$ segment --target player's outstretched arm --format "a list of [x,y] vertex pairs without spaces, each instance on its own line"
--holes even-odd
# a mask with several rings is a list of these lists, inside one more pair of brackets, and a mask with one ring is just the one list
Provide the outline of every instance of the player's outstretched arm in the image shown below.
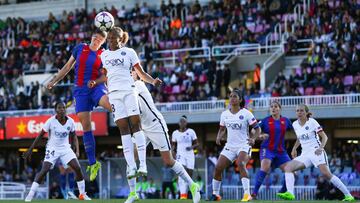
[[73,149],[77,157],[78,158],[80,154],[79,144],[77,134],[76,136],[75,130],[74,132],[70,132],[70,136],[72,137],[72,141],[73,141],[71,145],[72,145],[72,149]]
[[43,136],[45,133],[46,132],[42,130],[36,138],[30,147],[22,156],[24,159],[28,159],[28,158],[30,159],[32,152],[35,147],[39,141]]
[[221,145],[221,141],[225,135],[226,129],[224,126],[220,126],[219,130],[217,135],[216,142],[217,145]]
[[45,86],[49,89],[52,89],[53,87],[54,86],[67,75],[67,74],[73,67],[75,63],[75,59],[72,55],[67,62],[54,78]]
[[325,146],[327,142],[328,138],[325,132],[324,131],[320,131],[319,133],[318,131],[318,134],[321,138],[321,144],[320,146],[315,152],[316,155],[320,155],[324,149]]
[[300,145],[300,143],[298,139],[297,139],[294,145],[291,153],[292,157],[292,158],[296,158],[297,156],[297,149]]
[[147,83],[151,84],[155,86],[159,86],[163,83],[162,82],[159,78],[155,78],[155,79],[143,70],[142,66],[138,63],[139,64],[135,64],[134,68],[136,72],[141,79]]

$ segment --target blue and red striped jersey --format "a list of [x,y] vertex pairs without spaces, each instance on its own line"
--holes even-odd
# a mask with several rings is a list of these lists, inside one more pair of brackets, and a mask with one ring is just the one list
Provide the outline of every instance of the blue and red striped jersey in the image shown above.
[[290,120],[288,118],[284,117],[280,117],[280,119],[279,120],[275,120],[272,116],[268,116],[261,121],[260,126],[263,132],[269,135],[267,139],[262,142],[261,147],[262,148],[266,148],[273,151],[282,152],[286,151],[285,146],[285,134],[287,130],[291,130],[292,128],[292,124]]
[[92,51],[88,45],[84,43],[81,43],[74,48],[72,52],[72,56],[76,59],[75,68],[75,79],[74,83],[76,87],[86,87],[88,81],[97,79],[100,75],[100,70],[102,67],[100,56],[104,49],[100,49],[97,51]]

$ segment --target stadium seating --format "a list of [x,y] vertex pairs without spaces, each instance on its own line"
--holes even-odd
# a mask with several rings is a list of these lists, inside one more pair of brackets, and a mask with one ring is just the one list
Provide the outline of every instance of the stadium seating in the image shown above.
[[[189,46],[186,42],[191,41],[200,43],[205,40],[207,45],[228,44],[251,43],[258,42],[263,43],[263,39],[268,32],[273,29],[272,19],[269,13],[264,12],[266,5],[252,1],[227,1],[223,3],[211,2],[201,7],[209,12],[200,12],[197,4],[179,5],[163,5],[159,8],[148,8],[145,16],[139,11],[143,10],[144,4],[138,8],[128,9],[124,14],[114,7],[109,10],[117,19],[124,29],[130,33],[131,38],[128,45],[138,49],[151,42],[152,33],[146,33],[156,27],[160,41],[151,50],[182,48]],[[26,92],[17,91],[13,77],[21,81],[21,73],[54,72],[63,66],[70,55],[70,51],[77,43],[88,40],[90,36],[90,30],[94,29],[92,20],[97,12],[96,10],[87,13],[84,9],[77,9],[73,11],[64,11],[60,19],[55,18],[50,12],[48,19],[41,21],[29,22],[25,19],[19,18],[9,18],[5,20],[0,20],[0,30],[3,36],[8,36],[16,44],[11,47],[0,45],[0,67],[2,74],[0,88],[0,110],[44,108],[51,107],[54,101],[59,98],[71,101],[72,96],[66,94],[74,77],[66,78],[61,90],[53,91],[54,97],[47,94],[42,95],[41,102],[30,98],[36,98],[37,93],[30,95]],[[183,88],[176,88],[170,95],[159,95],[164,89],[152,89],[157,102],[167,102],[169,97],[176,101],[185,101],[211,99],[219,87],[215,87],[215,80],[206,81],[206,79],[215,78],[216,67],[214,63],[210,67],[213,71],[208,71],[207,67],[201,67],[195,74],[195,79],[189,83],[185,70],[189,69],[189,73],[194,72],[196,64],[187,64],[183,61],[179,61],[184,66],[178,74],[178,85]],[[161,19],[165,22],[170,22],[169,12],[175,7],[186,7],[191,11],[185,17],[186,23],[180,23],[181,28],[170,30],[169,26],[152,23],[155,19]],[[151,58],[146,58],[149,54],[145,53],[146,69],[151,73],[158,64],[151,62]],[[284,18],[282,14],[286,15],[287,9],[283,8],[272,12],[280,22]],[[235,15],[244,14],[242,18],[230,21],[229,18]],[[41,87],[30,85],[25,89],[41,89]],[[226,35],[238,31],[243,34],[234,36]],[[236,9],[233,14],[233,5]],[[295,6],[288,4],[289,8]],[[190,46],[198,46],[197,43]],[[193,88],[189,89],[190,84]]]

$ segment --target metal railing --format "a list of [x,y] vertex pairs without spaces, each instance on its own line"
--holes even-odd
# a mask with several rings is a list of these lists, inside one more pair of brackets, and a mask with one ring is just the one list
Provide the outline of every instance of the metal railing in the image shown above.
[[266,87],[266,72],[271,65],[279,58],[284,54],[284,46],[281,44],[280,44],[278,49],[274,52],[273,52],[271,56],[267,58],[263,64],[263,67],[260,72],[260,83],[261,89],[265,89]]
[[0,182],[0,200],[5,199],[10,200],[14,200],[18,199],[19,200],[23,200],[24,198],[25,193],[26,189],[25,184],[13,182]]
[[[298,200],[314,200],[316,196],[315,197],[316,191],[316,186],[295,186],[295,192],[294,190],[295,195]],[[243,194],[243,191],[242,186],[223,186],[222,189],[223,193],[222,198],[227,200],[231,200],[236,199],[238,200],[242,198]],[[278,200],[276,193],[280,190],[281,186],[272,186],[268,187],[262,187],[259,192],[257,196],[258,199],[265,200]],[[358,186],[348,186],[347,188],[352,192],[360,192],[360,187]],[[254,187],[252,185],[251,189],[252,191]]]
[[274,27],[274,28],[273,32],[268,33],[265,38],[265,45],[268,46],[279,44],[285,40],[286,42],[286,38],[283,35],[288,36],[288,25],[291,24],[291,32],[293,33],[295,30],[295,26],[296,22],[300,22],[301,25],[304,25],[304,17],[310,7],[310,0],[303,0],[303,2],[304,3],[295,5],[294,9],[292,14],[294,22],[290,22],[289,15],[291,14],[286,14],[286,16],[283,23],[281,22],[277,23]]
[[165,103],[160,103],[156,104],[157,109],[163,113],[180,112],[205,112],[225,110],[225,100],[215,100],[213,101],[203,101],[185,102]]
[[217,57],[223,57],[220,63],[223,64],[228,64],[230,63],[233,56],[246,55],[257,55],[273,53],[275,51],[279,49],[283,49],[283,45],[279,45],[263,46],[259,44],[241,44],[237,45],[230,45],[216,46],[212,47],[212,56]]
[[[300,104],[304,104],[316,107],[343,106],[355,107],[353,105],[360,105],[360,92],[355,94],[322,95],[302,96],[278,97],[252,98],[247,105],[247,107],[254,110],[259,109],[264,109],[269,108],[270,102],[276,100],[281,104],[283,108],[288,107],[295,107]],[[210,101],[203,101],[181,102],[163,103],[159,103],[155,104],[158,109],[163,113],[200,112],[208,112],[221,111],[226,108],[226,100],[212,100]],[[39,109],[35,110],[26,110],[6,111],[0,112],[0,117],[13,116],[28,116],[35,115],[54,114],[54,109]],[[75,109],[72,107],[67,109],[67,113],[74,113]],[[100,107],[93,110],[95,111],[104,112],[107,111]]]
[[235,52],[233,51],[242,52],[248,52],[258,54],[260,54],[261,45],[257,43],[255,44],[245,44],[229,45],[225,45],[213,46],[211,49],[212,56],[227,56],[233,53]]
[[173,66],[175,66],[177,60],[178,60],[183,57],[187,56],[187,58],[205,58],[210,59],[211,55],[211,52],[210,47],[202,47],[198,48],[191,48],[177,49],[154,51],[152,53],[154,57],[154,61],[159,61],[168,62],[172,63]]
[[253,98],[248,105],[249,108],[256,109],[264,109],[269,108],[271,101],[278,101],[282,106],[282,108],[287,107],[295,107],[300,104],[304,104],[316,107],[343,106],[349,106],[353,107],[355,105],[360,105],[360,94],[359,93],[355,94],[351,94],[329,95],[321,95],[301,96],[281,97],[257,98]]
[[[311,49],[313,42],[314,44],[313,39],[298,39],[300,40],[296,40],[296,47],[292,48],[296,53],[297,54],[305,54]],[[288,42],[287,41],[283,41],[284,47],[285,47],[287,43],[288,45]]]

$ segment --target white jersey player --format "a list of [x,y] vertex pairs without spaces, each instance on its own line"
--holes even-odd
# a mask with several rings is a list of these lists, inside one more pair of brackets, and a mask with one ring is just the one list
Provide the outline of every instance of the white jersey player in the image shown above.
[[[251,147],[255,142],[256,138],[260,135],[261,130],[254,116],[251,112],[244,108],[245,104],[245,101],[240,90],[234,89],[230,95],[230,108],[221,114],[220,123],[220,128],[217,136],[216,143],[221,146],[221,141],[225,135],[225,131],[227,131],[227,141],[222,151],[216,164],[212,185],[213,185],[213,194],[210,200],[217,201],[221,200],[220,194],[220,190],[223,170],[228,167],[231,163],[237,159],[242,183],[244,190],[244,195],[242,201],[247,201],[251,200],[250,189],[250,182],[248,173],[246,167],[246,165],[251,155]],[[254,137],[249,137],[249,125],[255,130]]]
[[[170,167],[176,174],[180,176],[180,179],[184,179],[189,185],[192,193],[194,203],[198,203],[200,200],[200,189],[199,185],[193,182],[193,181],[184,168],[181,164],[174,160],[172,155],[171,150],[168,133],[168,129],[164,118],[160,112],[157,109],[151,96],[151,95],[144,82],[140,81],[135,71],[132,71],[132,75],[135,82],[135,88],[137,97],[139,102],[140,110],[141,125],[146,137],[147,141],[152,143],[154,149],[158,149],[162,157],[164,163],[166,167]],[[130,187],[130,194],[125,203],[131,203],[139,198],[138,197],[135,191],[136,182],[136,178],[127,179]]]
[[[293,122],[293,127],[297,137],[296,143],[295,143],[293,148],[291,154],[294,159],[288,163],[285,167],[285,177],[287,192],[276,194],[281,198],[287,200],[295,200],[294,189],[294,183],[295,181],[293,173],[295,171],[314,166],[319,168],[322,175],[336,187],[344,193],[345,197],[343,201],[355,201],[354,197],[350,193],[346,187],[341,181],[338,177],[334,176],[330,171],[328,165],[327,156],[324,148],[326,144],[328,138],[322,128],[316,120],[310,117],[311,115],[307,106],[303,104],[297,106],[296,110],[297,120]],[[301,144],[302,150],[301,156],[297,157],[297,149]],[[319,136],[322,138],[320,143]]]
[[[101,60],[104,67],[107,78],[109,102],[111,103],[113,118],[120,131],[123,148],[124,156],[130,168],[127,175],[128,178],[132,178],[141,175],[147,175],[146,158],[146,145],[145,138],[140,126],[140,122],[138,102],[134,90],[134,81],[131,76],[130,72],[132,68],[138,73],[141,79],[156,86],[163,82],[159,79],[154,79],[143,70],[136,52],[132,49],[124,46],[128,40],[128,33],[117,27],[115,27],[110,30],[107,38],[110,49],[105,51],[101,54]],[[140,163],[139,170],[137,168],[134,156],[134,146],[132,142],[130,127],[130,126],[137,145],[137,150]]]
[[[41,171],[37,173],[34,182],[33,182],[29,193],[25,199],[26,202],[30,202],[33,198],[36,191],[46,174],[53,168],[57,160],[59,160],[64,164],[69,165],[75,171],[77,184],[79,189],[79,200],[92,200],[86,195],[85,188],[85,182],[83,176],[77,157],[79,153],[78,139],[75,133],[75,125],[74,121],[70,117],[66,116],[66,110],[64,102],[57,102],[55,106],[56,115],[49,118],[44,125],[42,130],[33,143],[29,149],[24,153],[23,158],[26,159],[31,157],[32,151],[41,138],[48,132],[48,141],[46,145],[45,156],[43,164]],[[76,155],[71,148],[71,146],[69,143],[69,137],[71,137],[76,147]]]
[[[198,147],[198,142],[196,134],[194,130],[190,128],[187,128],[187,118],[184,114],[180,119],[179,124],[179,129],[174,131],[172,134],[172,141],[174,149],[176,149],[176,160],[183,165],[190,176],[192,176],[195,164],[195,160],[194,149]],[[187,195],[188,191],[187,183],[185,182],[181,179],[179,179],[178,182],[180,193],[180,199],[187,199]]]

